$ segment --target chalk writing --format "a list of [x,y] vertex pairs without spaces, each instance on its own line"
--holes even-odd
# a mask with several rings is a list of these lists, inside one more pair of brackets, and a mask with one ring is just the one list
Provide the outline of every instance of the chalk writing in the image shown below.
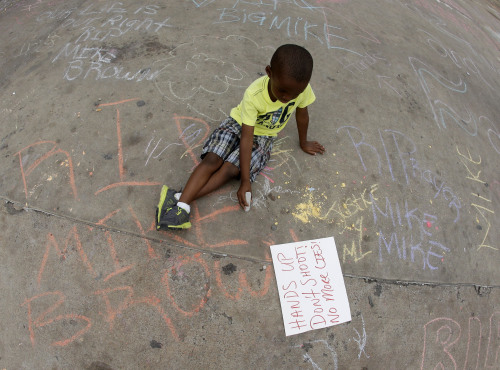
[[[47,292],[37,295],[25,300],[22,305],[27,307],[28,323],[28,328],[32,345],[34,346],[36,342],[36,332],[37,330],[64,320],[73,320],[77,323],[84,323],[85,326],[68,338],[66,338],[52,342],[52,346],[66,346],[85,334],[92,326],[92,321],[88,317],[74,313],[64,314],[60,314],[51,318],[46,317],[65,303],[66,297],[62,292],[56,291],[54,292]],[[32,312],[34,302],[43,302],[40,307],[46,307],[47,303],[46,297],[53,298],[51,297],[57,298],[57,301],[51,305],[37,317],[33,318]]]
[[493,123],[489,118],[484,116],[480,116],[479,119],[480,122],[484,120],[489,122],[490,123],[490,127],[487,132],[488,139],[491,145],[497,154],[500,154],[500,133]]
[[365,328],[365,322],[363,316],[364,315],[361,315],[362,325],[362,334],[360,334],[356,328],[353,328],[357,335],[357,338],[353,337],[353,339],[358,345],[359,351],[358,355],[358,359],[360,359],[362,354],[364,354],[366,358],[370,358],[370,356],[366,353],[365,349],[367,341],[367,336]]
[[[20,171],[24,186],[24,192],[27,199],[31,198],[33,192],[30,187],[36,189],[43,184],[44,177],[33,186],[36,179],[34,171],[50,157],[57,155],[62,157],[61,165],[57,166],[57,170],[63,169],[67,173],[67,177],[60,178],[69,178],[69,183],[76,201],[78,201],[78,196],[71,155],[66,151],[62,150],[55,142],[43,141],[31,145],[16,153],[19,159]],[[139,100],[137,97],[120,101],[100,104],[96,107],[103,112],[110,109],[115,111],[116,143],[117,148],[116,163],[116,180],[108,173],[103,183],[96,176],[94,195],[99,196],[104,193],[122,187],[133,187],[156,186],[161,184],[150,180],[144,181],[136,179],[130,181],[129,170],[125,162],[127,157],[122,144],[123,111]],[[212,222],[224,214],[239,211],[239,205],[231,204],[204,214],[193,204],[192,218],[197,221],[192,233],[196,241],[188,240],[174,234],[164,233],[165,236],[185,245],[212,248],[226,247],[232,245],[243,245],[249,242],[240,239],[217,241],[208,244],[202,232],[207,222]],[[173,115],[174,126],[177,130],[179,139],[176,146],[183,145],[185,149],[183,156],[190,158],[195,166],[199,163],[199,159],[193,150],[199,145],[204,142],[209,132],[208,124],[202,119]],[[155,231],[154,224],[144,228],[132,208],[124,206],[123,212],[119,209],[112,211],[99,222],[103,223],[111,220],[117,215],[125,213],[130,215],[141,235],[146,236],[146,232]],[[50,237],[50,243],[47,244],[45,261],[51,250],[55,250],[59,255],[64,256],[66,252],[68,240],[65,247],[61,247]],[[107,272],[106,280],[122,271],[130,269],[130,265],[120,265],[115,262],[115,269],[111,272]],[[152,259],[157,256],[149,241],[145,239],[149,255]],[[84,251],[79,245],[77,234],[73,233],[71,237],[76,243],[78,250],[84,255]],[[40,280],[43,273],[45,263],[43,263],[40,273]],[[150,151],[150,159],[154,152],[158,157],[161,153]],[[41,154],[37,154],[34,149],[42,150]],[[108,239],[112,248],[110,236],[106,235]],[[89,176],[94,176],[92,171]],[[116,257],[112,258],[116,262]]]
[[[149,33],[154,35],[174,26],[170,22],[170,17],[157,19],[160,6],[156,5],[141,6],[131,11],[124,8],[122,2],[113,2],[103,5],[91,4],[84,8],[73,8],[65,10],[52,10],[41,13],[35,18],[39,22],[46,22],[52,20],[62,20],[61,28],[78,28],[82,32],[74,41],[68,42],[63,46],[52,60],[55,64],[58,60],[69,59],[63,76],[65,80],[72,81],[78,79],[94,78],[95,80],[114,79],[140,82],[154,80],[166,66],[156,67],[152,65],[133,71],[127,71],[125,67],[117,63],[121,50],[111,47],[102,46],[133,32]],[[19,55],[27,55],[34,48],[34,52],[39,52],[41,47],[48,48],[55,47],[54,35],[50,35],[46,40],[29,43],[22,46]]]
[[[333,346],[332,346],[325,340],[322,339],[318,340],[314,340],[309,343],[318,344],[323,344],[329,352],[331,355],[334,362],[333,365],[333,369],[336,370],[338,369],[338,356]],[[305,352],[307,353],[303,354],[304,361],[309,362],[315,370],[321,370],[321,367],[314,361],[313,360],[309,353]],[[302,348],[305,346],[301,345],[298,345],[294,347],[297,348]]]
[[67,43],[60,51],[52,61],[52,63],[56,62],[58,59],[72,57],[65,70],[64,75],[64,80],[72,81],[81,77],[85,79],[92,76],[96,80],[108,79],[111,78],[121,80],[134,81],[139,82],[145,80],[150,81],[155,79],[160,74],[164,67],[154,70],[151,67],[143,68],[135,72],[125,71],[123,66],[111,65],[112,60],[118,57],[116,49],[107,49],[99,47],[91,47],[84,45]]
[[[486,226],[484,228],[480,225],[479,225],[482,231],[484,229],[483,235],[484,235],[481,241],[477,246],[477,250],[481,250],[482,248],[486,248],[494,250],[498,250],[498,248],[490,244],[492,242],[486,241],[489,237],[491,226],[491,218],[495,213],[492,207],[492,199],[483,196],[476,192],[471,192],[472,196],[475,196],[476,201],[470,205],[476,213],[476,218],[478,225],[479,223],[478,217],[479,215]],[[468,147],[467,150],[467,154],[462,154],[457,146],[456,148],[461,162],[467,170],[467,174],[466,179],[467,179],[483,186],[480,188],[485,189],[484,185],[488,183],[481,179],[481,170],[477,168],[481,165],[481,156],[477,156],[473,157]]]
[[[316,42],[330,50],[356,55],[364,60],[369,55],[352,49],[352,39],[358,37],[376,44],[381,43],[372,33],[359,24],[331,8],[309,4],[305,2],[291,2],[286,10],[291,11],[290,5],[301,11],[301,16],[290,15],[281,13],[281,1],[264,2],[249,2],[236,0],[232,7],[218,8],[218,15],[213,24],[236,23],[253,25],[270,30],[281,31],[287,38],[300,38],[307,42]],[[324,19],[319,22],[308,19],[307,14],[312,16],[318,14]],[[355,63],[363,63],[362,60]]]
[[[490,44],[495,48],[498,48],[498,41],[491,38],[479,27],[475,23],[471,21],[470,13],[453,1],[446,1],[446,6],[444,7],[439,5],[438,3],[427,0],[420,0],[409,3],[404,2],[405,6],[414,11],[437,28],[440,32],[468,45],[469,43],[450,32],[450,28],[446,26],[449,23],[457,25],[460,28],[467,33],[473,34],[477,37],[484,40]],[[421,11],[420,8],[431,12],[432,16],[428,17],[425,12]]]
[[371,250],[365,251],[363,249],[363,234],[365,229],[363,229],[363,217],[359,217],[355,222],[352,227],[357,234],[357,238],[352,240],[350,249],[347,247],[348,243],[343,243],[343,252],[342,259],[345,264],[346,261],[346,257],[348,257],[356,263],[362,259],[373,252]]
[[[340,62],[344,69],[349,71],[355,75],[362,73],[375,64],[381,60],[390,65],[386,59],[374,53],[365,52],[364,55],[353,54],[349,54],[345,56],[340,57],[336,57],[336,60]],[[388,85],[394,90],[395,90],[392,86]],[[379,87],[380,85],[380,78],[379,80]]]
[[460,77],[456,82],[449,80],[437,72],[420,60],[410,56],[409,61],[413,69],[417,75],[422,88],[425,93],[436,123],[440,129],[447,128],[446,120],[450,119],[467,133],[472,136],[476,136],[478,128],[476,116],[465,106],[466,116],[461,116],[451,107],[440,99],[434,98],[431,94],[431,90],[426,78],[428,76],[450,91],[463,94],[467,93],[467,85]]
[[[365,139],[364,133],[359,129],[353,126],[343,126],[337,129],[338,133],[345,131],[351,142],[359,158],[365,172],[369,170],[367,166],[374,166],[379,175],[383,175],[383,170],[386,170],[391,177],[392,181],[396,181],[397,170],[402,173],[405,182],[408,186],[412,178],[420,181],[429,183],[436,191],[434,195],[434,199],[440,197],[449,202],[447,206],[455,211],[456,215],[454,222],[455,223],[459,220],[460,216],[461,203],[459,198],[449,186],[445,186],[445,182],[431,171],[426,169],[421,169],[418,161],[415,157],[417,150],[415,143],[408,137],[399,131],[391,130],[379,130],[379,135],[380,143],[383,149],[384,159],[375,145]],[[393,145],[396,159],[391,159],[388,149],[389,143]],[[388,143],[384,137],[385,134],[391,137]],[[365,163],[365,158],[369,159],[370,163]]]
[[26,23],[26,19],[35,19],[43,10],[43,8],[50,7],[65,2],[62,0],[36,0],[35,2],[31,3],[25,0],[26,1],[12,1],[9,7],[20,11],[13,16],[17,24],[21,25]]
[[[159,256],[146,236],[145,229],[138,220],[132,207],[113,211],[92,226],[82,227],[73,226],[69,229],[65,239],[62,243],[59,237],[49,232],[36,280],[38,290],[45,288],[48,274],[52,276],[63,268],[81,268],[84,275],[89,277],[91,282],[92,296],[96,297],[97,303],[104,305],[104,310],[101,314],[110,331],[114,328],[116,319],[124,315],[129,308],[146,305],[154,309],[174,339],[179,340],[178,332],[166,306],[167,301],[160,299],[157,294],[146,293],[140,297],[136,296],[134,286],[116,284],[118,276],[132,273],[136,264],[125,262],[119,255],[120,251],[116,247],[116,239],[119,234],[114,235],[108,230],[101,228],[120,212],[125,212],[134,220],[147,248],[142,253],[149,259],[158,260]],[[234,293],[228,290],[222,279],[220,261],[209,258],[210,263],[198,253],[193,255],[174,257],[170,266],[162,275],[159,289],[163,288],[172,308],[186,318],[192,317],[200,312],[212,293],[211,277],[215,276],[216,285],[227,299],[239,300],[246,294],[255,299],[265,296],[269,291],[274,269],[267,267],[263,282],[258,281],[259,288],[255,289],[255,283],[250,282],[244,269],[239,269],[239,285]],[[36,336],[52,337],[51,346],[67,346],[84,336],[93,326],[101,324],[99,319],[86,314],[80,314],[77,309],[69,308],[66,294],[58,290],[48,290],[26,299],[21,305],[27,309],[28,327],[31,342],[34,347],[37,343]],[[176,294],[178,285],[175,281],[175,274],[190,271],[194,267],[193,273],[198,277],[200,267],[205,276],[200,280],[205,284],[198,302],[186,305]],[[103,233],[105,237],[93,240],[106,240],[105,247],[88,244],[88,236],[96,233]],[[74,323],[68,330],[58,331],[45,331],[44,328],[64,324],[66,319]],[[317,251],[317,261],[321,264],[321,253]],[[100,284],[107,284],[104,289]],[[155,229],[153,224],[149,230]]]
[[[165,323],[174,338],[178,341],[179,338],[170,318],[166,314],[161,304],[160,299],[153,295],[149,296],[150,297],[135,298],[134,289],[129,286],[121,286],[117,287],[97,290],[93,294],[101,297],[105,304],[106,311],[105,316],[105,320],[109,325],[109,329],[112,331],[116,317],[121,315],[127,309],[137,305],[149,305],[156,309],[158,313]],[[125,292],[126,294],[125,299],[116,306],[118,307],[113,307],[109,296],[115,292]]]
[[[489,318],[489,332],[487,338],[487,347],[485,355],[481,350],[481,346],[486,337],[483,331],[481,319],[477,316],[471,316],[468,321],[468,333],[465,348],[463,344],[460,340],[462,337],[462,325],[457,321],[451,318],[445,317],[436,318],[428,322],[424,326],[424,340],[421,367],[421,369],[436,368],[472,368],[476,369],[480,366],[486,368],[497,368],[500,364],[500,333],[498,330],[500,323],[500,312],[494,312]],[[460,354],[465,352],[465,358],[462,366],[454,353],[457,353],[457,347],[461,348]]]
[[297,205],[295,211],[291,213],[295,218],[305,223],[307,223],[314,219],[322,220],[333,223],[340,229],[339,233],[341,234],[354,231],[356,235],[350,244],[345,242],[342,246],[342,261],[345,262],[349,259],[357,262],[373,252],[369,250],[365,251],[363,245],[363,240],[366,229],[363,226],[363,218],[362,213],[370,210],[373,200],[377,200],[375,193],[378,189],[378,184],[375,184],[365,188],[359,193],[348,196],[341,201],[335,200],[325,213],[325,210],[315,198],[313,194],[306,194],[306,201]]
[[[301,17],[281,17],[278,15],[272,15],[272,12],[270,13],[260,11],[247,14],[246,10],[241,10],[233,8],[223,8],[218,10],[220,11],[218,20],[213,23],[252,23],[260,26],[264,26],[270,30],[276,29],[278,30],[283,29],[288,37],[300,35],[306,41],[309,39],[315,39],[322,44],[325,43],[326,40],[317,36],[318,28],[319,24],[310,23],[307,19],[305,20]],[[325,24],[323,37],[334,36],[334,33],[330,34],[329,26]]]
[[297,205],[296,210],[293,214],[295,218],[305,223],[309,222],[310,219],[329,220],[333,220],[341,229],[340,233],[351,229],[353,219],[362,212],[368,210],[371,203],[370,195],[374,195],[378,188],[378,184],[375,184],[365,188],[359,193],[355,194],[353,193],[345,198],[341,201],[335,200],[328,208],[326,212],[319,207],[314,195],[310,193],[305,195],[306,201]]
[[75,7],[68,9],[51,10],[39,13],[36,18],[36,22],[43,22],[53,20],[64,20],[60,26],[65,27],[81,28],[99,23],[101,28],[119,26],[118,29],[128,26],[122,30],[128,32],[131,28],[135,26],[136,30],[143,29],[149,31],[153,25],[157,31],[166,26],[149,18],[143,19],[131,19],[125,16],[130,13],[134,16],[141,16],[145,15],[149,16],[156,15],[161,7],[158,5],[150,5],[137,7],[131,11],[123,7],[123,2],[112,1],[105,4],[91,4],[85,7]]
[[139,100],[138,98],[132,98],[130,99],[108,103],[102,103],[97,106],[100,107],[111,107],[116,107],[116,125],[117,141],[118,163],[118,170],[120,181],[103,187],[95,192],[95,196],[96,195],[105,191],[119,187],[128,186],[156,186],[161,184],[157,182],[145,181],[126,181],[126,171],[124,165],[124,159],[122,142],[122,138],[120,112],[118,106],[124,104],[132,102]]
[[[304,361],[309,363],[316,370],[320,370],[323,368],[319,365],[322,364],[320,354],[322,354],[323,360],[328,360],[328,365],[324,368],[333,369],[338,369],[338,355],[335,350],[335,345],[328,341],[323,339],[312,340],[302,344],[293,346],[293,348],[300,348],[306,351],[303,354]],[[358,356],[358,360],[360,360],[363,353],[367,359],[371,357],[366,352],[367,336],[364,319],[362,314],[358,314],[361,316],[361,322],[362,326],[361,333],[355,328],[353,329],[357,337],[352,337],[353,340],[357,345],[359,351]],[[322,348],[317,352],[319,357],[316,357],[314,353],[310,350],[317,347],[317,345],[322,345],[318,348]],[[326,347],[327,352],[323,351],[323,346]],[[329,360],[330,356],[333,361],[333,365]],[[327,353],[331,355],[327,358]],[[312,360],[314,356],[315,360]]]
[[386,86],[393,91],[399,96],[402,97],[402,96],[398,91],[398,90],[391,85],[388,81],[389,80],[392,78],[390,77],[378,75],[377,77],[378,81],[378,85],[380,89],[381,88],[384,86]]
[[198,304],[193,307],[189,310],[185,310],[180,307],[176,300],[170,287],[170,271],[166,272],[163,277],[163,282],[165,286],[167,294],[172,304],[175,308],[177,310],[185,316],[190,317],[199,312],[203,308],[211,294],[211,289],[209,281],[210,275],[210,271],[208,266],[206,262],[201,258],[199,253],[191,257],[184,257],[180,262],[176,264],[175,269],[177,270],[183,266],[189,263],[195,263],[200,264],[205,275],[206,282],[203,291],[204,293],[200,300]]
[[[407,260],[408,256],[412,263],[418,262],[416,259],[417,252],[421,257],[422,269],[438,270],[438,267],[431,263],[431,257],[436,261],[443,261],[444,253],[451,250],[439,242],[429,239],[432,237],[431,226],[436,224],[437,217],[421,211],[417,208],[410,207],[407,200],[404,201],[404,208],[397,203],[392,204],[387,196],[385,199],[385,210],[384,212],[376,201],[372,199],[372,209],[375,227],[378,223],[378,216],[382,215],[385,219],[390,220],[392,225],[391,230],[387,236],[383,232],[382,228],[379,228],[379,261],[383,261],[385,251],[389,256],[396,250],[399,260]],[[404,225],[410,232],[409,238],[407,235],[398,238],[398,232],[393,230],[398,226],[402,227]],[[417,236],[411,231],[417,230]]]
[[192,0],[196,7],[203,7],[215,1],[216,0]]
[[[217,53],[217,49],[227,50],[246,45],[264,58],[264,51],[268,48],[263,48],[247,37],[235,36],[229,36],[224,38],[209,36],[194,37],[191,42],[181,44],[169,51],[168,57],[157,60],[153,65],[161,67],[161,71],[154,79],[157,90],[171,102],[185,104],[191,110],[195,111],[198,116],[214,121],[219,121],[227,117],[228,113],[224,109],[230,109],[230,106],[200,105],[204,101],[213,101],[216,97],[233,93],[240,96],[253,79],[242,65],[237,65],[226,58],[225,53]],[[233,104],[238,104],[235,100]]]
[[[419,30],[427,36],[427,44],[443,58],[449,58],[459,70],[455,77],[452,81],[439,73],[427,63],[415,57],[409,57],[410,64],[418,78],[434,117],[435,122],[440,130],[448,129],[448,123],[455,125],[470,136],[476,137],[485,130],[493,147],[498,154],[495,137],[499,136],[497,129],[486,116],[482,119],[475,114],[469,106],[468,101],[464,98],[469,89],[467,84],[460,74],[464,73],[468,76],[474,76],[490,89],[494,90],[493,86],[487,81],[473,57],[461,56],[455,51],[447,47],[436,37],[427,31]],[[485,127],[480,125],[484,121],[491,123]],[[448,101],[444,101],[443,95],[449,97]],[[487,60],[483,57],[483,61],[488,65]],[[470,47],[474,55],[478,54]],[[444,94],[439,90],[446,89]],[[493,72],[498,72],[495,68]],[[454,101],[450,101],[453,96]],[[462,99],[463,103],[458,102]]]
[[[19,159],[20,168],[26,199],[29,197],[28,188],[28,179],[35,169],[36,169],[46,160],[55,155],[62,155],[65,160],[62,163],[62,167],[65,171],[67,168],[68,174],[69,184],[71,188],[71,191],[75,199],[78,199],[77,191],[72,160],[70,154],[66,151],[60,148],[56,142],[50,141],[39,141],[22,149],[16,153]],[[41,148],[46,148],[50,146],[50,149],[40,156],[35,157],[34,160],[28,154],[30,150]],[[27,166],[29,158],[34,162]]]
[[463,67],[465,74],[470,75],[477,76],[485,85],[491,89],[494,89],[488,81],[484,77],[476,62],[473,59],[473,57],[459,55],[462,54],[448,47],[438,38],[434,35],[425,30],[419,29],[419,31],[423,33],[429,37],[427,40],[428,45],[439,54],[442,58],[449,58],[454,64],[457,68],[462,69]]
[[[149,149],[154,138],[150,140],[145,151],[148,156],[145,164],[146,166],[151,158],[157,159],[168,149],[172,146],[181,146],[183,145],[189,150],[184,153],[192,153],[190,151],[201,144],[206,138],[208,134],[208,126],[205,121],[189,117],[184,117],[174,116],[177,128],[182,131],[179,136],[177,142],[172,142],[160,147],[162,149],[154,157],[153,155],[163,139],[160,138],[153,148]],[[185,128],[181,128],[182,121],[193,122]],[[197,159],[192,157],[196,164]]]
[[56,44],[56,39],[60,39],[58,38],[62,37],[54,33],[50,33],[45,39],[41,39],[34,41],[26,42],[22,44],[18,52],[14,55],[15,57],[26,56],[36,53],[41,53],[49,50],[54,48]]
[[84,27],[81,35],[76,39],[75,44],[79,44],[81,42],[94,41],[103,42],[114,37],[120,37],[131,31],[141,31],[157,33],[165,27],[174,27],[169,22],[170,18],[167,18],[159,22],[155,22],[152,18],[147,18],[143,20],[136,19],[130,20],[121,15],[118,15],[105,21],[97,27],[89,26]]

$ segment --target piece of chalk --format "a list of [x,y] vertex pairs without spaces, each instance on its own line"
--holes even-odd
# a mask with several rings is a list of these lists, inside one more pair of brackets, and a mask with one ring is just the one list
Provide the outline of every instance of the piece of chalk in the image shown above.
[[245,193],[245,197],[246,203],[249,205],[245,207],[245,212],[248,212],[250,210],[251,198],[251,192],[247,192]]

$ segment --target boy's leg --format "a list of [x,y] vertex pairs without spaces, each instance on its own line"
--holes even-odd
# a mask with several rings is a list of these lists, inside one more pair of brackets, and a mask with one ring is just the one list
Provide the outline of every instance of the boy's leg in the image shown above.
[[206,184],[210,179],[214,173],[220,169],[224,162],[222,158],[213,153],[207,153],[200,164],[195,169],[189,178],[178,202],[159,220],[157,228],[165,227],[181,229],[190,228],[191,224],[189,221],[189,203],[196,199],[197,194]]
[[[189,221],[189,207],[184,207],[190,203],[188,203],[217,189],[231,179],[236,177],[239,173],[239,168],[235,165],[226,161],[224,164],[210,176],[208,180],[202,187],[194,197],[190,194],[199,188],[200,183],[194,182],[197,180],[203,179],[202,175],[207,169],[195,174],[196,170],[190,177],[188,183],[193,183],[190,187],[191,191],[186,195],[186,190],[183,191],[177,205],[170,209],[163,219],[161,220],[160,225],[166,226],[169,228],[176,228],[181,229],[190,228],[191,224]],[[181,203],[186,203],[185,205],[181,205]],[[200,164],[197,168],[201,166],[201,162]],[[204,159],[207,158],[208,154]],[[188,187],[186,183],[186,188]]]
[[[208,182],[200,189],[193,200],[200,198],[220,188],[230,180],[235,178],[239,175],[240,171],[238,167],[233,164],[228,162],[224,162],[224,164],[210,177]],[[184,191],[181,196],[180,201],[183,201]]]
[[188,204],[199,197],[198,194],[203,187],[207,184],[212,176],[221,168],[224,163],[223,159],[214,153],[207,153],[200,164],[195,169],[189,178],[183,190],[179,201]]
[[[196,199],[213,191],[221,186],[239,174],[239,169],[237,165],[239,158],[237,154],[237,149],[239,145],[239,134],[241,127],[232,118],[228,118],[213,132],[205,144],[202,151],[203,159],[201,163],[197,166],[189,178],[176,206],[171,209],[163,219],[162,225],[171,228],[189,228],[191,225],[189,221],[190,203]],[[237,156],[230,161],[226,160],[229,154],[233,154]]]

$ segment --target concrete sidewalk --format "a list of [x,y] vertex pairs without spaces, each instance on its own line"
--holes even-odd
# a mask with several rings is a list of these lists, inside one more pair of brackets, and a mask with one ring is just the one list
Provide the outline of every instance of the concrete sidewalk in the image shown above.
[[[500,8],[497,1],[421,0],[283,2],[214,0],[143,4],[131,1],[5,1],[0,1],[0,100],[0,187],[2,231],[0,239],[0,369],[38,368],[79,369],[194,368],[415,369],[500,368],[499,300],[500,152]],[[300,150],[293,118],[276,143],[270,163],[254,184],[252,211],[242,212],[236,200],[237,181],[192,204],[192,229],[176,232],[155,231],[154,212],[162,183],[180,189],[199,160],[200,147],[210,132],[240,99],[246,87],[263,72],[276,46],[290,42],[306,46],[316,60],[312,84],[318,100],[310,107],[309,138],[320,141],[328,151],[322,156],[309,156]],[[286,338],[269,245],[334,236],[351,308],[352,322]]]

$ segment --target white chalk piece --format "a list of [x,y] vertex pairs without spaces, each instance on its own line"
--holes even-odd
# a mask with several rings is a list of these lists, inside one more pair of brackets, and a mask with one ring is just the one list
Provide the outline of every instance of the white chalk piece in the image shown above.
[[248,212],[250,210],[251,200],[251,192],[246,192],[245,195],[246,203],[249,205],[245,207],[245,212]]

